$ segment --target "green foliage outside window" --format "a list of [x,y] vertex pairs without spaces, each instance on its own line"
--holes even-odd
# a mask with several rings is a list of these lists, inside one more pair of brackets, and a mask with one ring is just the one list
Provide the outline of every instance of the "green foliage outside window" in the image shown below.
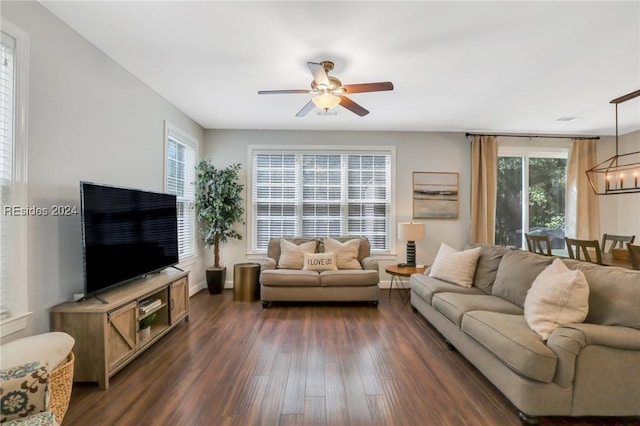
[[[529,158],[529,180],[528,184],[529,194],[528,204],[529,222],[529,231],[547,234],[561,244],[565,226],[565,194],[566,172],[566,159],[560,158]],[[521,248],[523,235],[522,218],[522,192],[524,164],[526,157],[498,157],[498,183],[496,217],[496,244],[511,245]]]

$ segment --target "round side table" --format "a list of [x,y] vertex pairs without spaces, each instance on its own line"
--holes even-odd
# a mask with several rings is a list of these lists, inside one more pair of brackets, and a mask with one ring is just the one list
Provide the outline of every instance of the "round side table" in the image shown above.
[[418,273],[420,274],[425,272],[426,267],[403,266],[392,265],[385,267],[385,271],[391,276],[391,281],[389,291],[389,299],[395,282],[396,289],[400,290],[400,297],[404,305],[410,300],[410,287],[404,285],[403,277],[407,278],[414,274]]
[[250,302],[260,299],[260,288],[259,283],[260,267],[260,263],[239,263],[234,265],[234,274],[233,301]]

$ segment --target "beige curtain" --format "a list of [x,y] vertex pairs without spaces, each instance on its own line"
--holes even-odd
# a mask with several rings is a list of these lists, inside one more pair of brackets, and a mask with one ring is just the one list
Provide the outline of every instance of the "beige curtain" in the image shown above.
[[590,139],[572,139],[567,165],[567,176],[565,196],[566,224],[566,235],[571,238],[600,240],[600,225],[599,200],[590,185],[585,172],[596,164],[597,160],[596,149],[596,140]]
[[472,154],[471,161],[471,217],[470,242],[495,244],[495,225],[497,178],[497,141],[495,136],[473,136],[471,143]]

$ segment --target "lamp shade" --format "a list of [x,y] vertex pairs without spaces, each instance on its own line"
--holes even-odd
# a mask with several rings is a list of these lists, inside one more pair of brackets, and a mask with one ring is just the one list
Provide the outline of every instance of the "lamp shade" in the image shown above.
[[424,239],[425,235],[425,228],[423,223],[398,223],[398,236],[400,240],[411,241],[416,241]]
[[327,111],[337,106],[340,102],[340,97],[329,94],[323,94],[317,96],[311,99],[315,105]]

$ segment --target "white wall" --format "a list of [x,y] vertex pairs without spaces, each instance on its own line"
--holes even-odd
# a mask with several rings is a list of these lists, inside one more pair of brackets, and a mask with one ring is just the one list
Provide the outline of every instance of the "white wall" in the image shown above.
[[[304,145],[337,146],[351,145],[358,146],[396,146],[394,195],[396,215],[391,222],[395,229],[397,223],[412,220],[412,171],[460,172],[459,218],[455,220],[413,220],[424,222],[426,227],[426,239],[417,243],[417,263],[432,263],[441,241],[461,249],[468,242],[470,206],[470,144],[463,133],[374,132],[235,130],[206,130],[203,154],[211,158],[215,165],[221,167],[237,162],[243,165],[241,178],[246,186],[248,153],[248,145],[289,145],[296,147]],[[231,269],[234,263],[249,260],[245,228],[239,230],[244,237],[242,241],[231,241],[221,246],[221,262]],[[387,256],[380,260],[381,272],[386,265],[405,261],[406,242],[397,240],[392,245],[392,249],[398,256]],[[387,283],[389,277],[385,273],[381,277],[383,287]],[[227,271],[228,286],[233,276]]]
[[[79,206],[79,184],[81,180],[159,191],[164,189],[164,144],[163,123],[166,119],[203,142],[204,132],[200,126],[56,18],[36,2],[3,2],[1,15],[30,34],[28,121],[28,204],[43,207],[61,204]],[[10,336],[8,340],[49,330],[49,308],[83,291],[80,217],[28,217],[28,278],[24,283],[29,289],[28,309],[33,312],[27,330]],[[192,285],[203,280],[202,268],[196,263],[191,277]]]
[[[636,235],[636,244],[640,239],[640,193],[630,193],[626,194],[621,194],[600,196],[601,232],[606,233],[622,235]],[[636,131],[625,135],[619,136],[619,141],[618,150],[619,154],[625,154],[640,151],[640,131]],[[598,141],[597,148],[598,162],[601,162],[615,155],[615,137],[605,137]],[[636,161],[640,156],[636,156]]]

